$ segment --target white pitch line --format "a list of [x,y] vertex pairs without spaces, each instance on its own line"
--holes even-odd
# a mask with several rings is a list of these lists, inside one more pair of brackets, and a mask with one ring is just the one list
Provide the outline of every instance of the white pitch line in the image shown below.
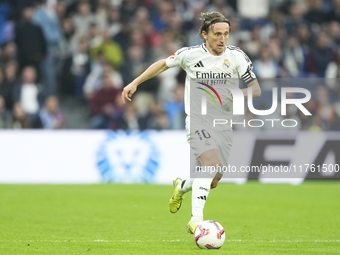
[[[142,243],[151,242],[186,242],[190,241],[186,239],[162,240],[137,240],[139,239],[133,240],[106,240],[98,239],[96,240],[0,240],[0,242],[26,242],[30,243],[35,242],[66,242],[64,243],[71,242],[106,242],[110,243],[117,242],[132,242],[130,243],[138,242]],[[340,242],[340,240],[274,240],[276,239],[270,240],[252,240],[232,239],[227,239],[224,241],[229,242],[264,242],[277,243],[275,242],[287,243],[296,242],[300,243],[307,242],[321,242],[319,243],[327,242],[329,243]]]

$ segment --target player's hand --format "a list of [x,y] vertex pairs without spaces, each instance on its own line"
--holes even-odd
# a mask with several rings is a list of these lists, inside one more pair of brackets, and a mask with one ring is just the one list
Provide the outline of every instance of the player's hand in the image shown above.
[[135,92],[137,89],[137,85],[133,83],[130,83],[129,85],[124,88],[121,96],[122,102],[125,103],[125,99],[128,99],[126,100],[131,101],[131,97]]

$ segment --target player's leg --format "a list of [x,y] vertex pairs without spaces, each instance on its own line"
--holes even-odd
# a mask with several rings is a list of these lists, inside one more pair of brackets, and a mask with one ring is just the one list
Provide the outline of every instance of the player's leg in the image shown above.
[[[212,182],[215,176],[215,172],[209,173],[205,173],[205,174],[194,179],[192,186],[192,215],[191,220],[188,224],[187,229],[189,233],[193,233],[194,229],[196,225],[203,221],[203,210],[211,188]],[[201,166],[211,166],[216,167],[221,165],[219,154],[217,149],[212,149],[202,153],[197,160]]]
[[[173,181],[174,191],[172,197],[170,198],[169,205],[170,212],[175,213],[180,209],[185,192],[186,193],[192,190],[192,186],[196,178],[192,178],[184,180],[178,178]],[[212,150],[210,150],[206,152],[203,152],[201,156],[197,159],[199,165],[204,166],[204,164],[212,164],[216,163],[220,166],[218,155],[218,153],[216,149]],[[211,188],[215,188],[217,186],[217,182],[221,179],[222,175],[218,172],[213,179],[213,177],[207,179],[212,179],[211,183],[209,187]],[[207,157],[211,157],[210,161],[206,160]],[[196,183],[200,183],[202,181],[196,181]]]
[[[180,186],[179,184],[178,189],[179,193],[183,195],[188,192],[192,190],[192,185],[195,178],[189,178],[191,179],[182,180]],[[211,184],[211,189],[213,189],[217,187],[218,183],[221,179],[223,175],[221,173],[217,172]],[[197,160],[201,166],[200,160],[199,157]],[[178,179],[179,179],[178,177],[175,181]]]
[[[229,158],[230,152],[232,145],[232,130],[226,130],[226,131],[218,133],[218,141],[217,145],[220,158],[221,166],[228,166],[229,162]],[[222,179],[223,175],[223,171],[219,171],[221,172],[217,172],[211,184],[211,189],[216,188],[218,184],[218,182]]]
[[[179,194],[183,195],[192,190],[192,185],[195,178],[192,178],[184,180],[177,178],[177,179],[173,181],[175,188],[177,185],[177,181],[180,180],[180,185],[178,185],[178,192]],[[213,180],[212,181],[210,188],[213,189],[217,187],[218,183],[221,179],[223,175],[220,173],[216,173],[216,174]],[[176,186],[175,184],[176,182]],[[198,160],[199,162],[199,159]]]
[[[190,191],[191,191],[194,178],[183,180],[179,178],[178,178],[173,181],[174,191],[169,201],[169,208],[171,213],[175,213],[180,209],[182,201],[184,197],[184,194]],[[204,143],[197,133],[192,133],[190,132],[190,128],[186,128],[185,131],[186,131],[187,141],[189,142],[194,153],[195,159],[203,152],[206,147],[204,147]],[[186,122],[188,119],[187,117]]]
[[212,181],[211,185],[211,189],[213,189],[217,187],[218,183],[221,179],[223,175],[222,174],[218,172],[218,174],[217,172],[213,180]]

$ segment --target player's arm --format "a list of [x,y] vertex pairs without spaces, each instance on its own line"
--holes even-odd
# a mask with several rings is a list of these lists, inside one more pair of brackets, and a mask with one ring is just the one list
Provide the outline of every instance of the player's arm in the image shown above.
[[244,89],[242,89],[243,94],[246,99],[248,96],[248,88],[252,88],[252,98],[256,98],[260,96],[262,92],[257,79],[256,76],[253,71],[252,72],[253,67],[252,63],[248,56],[242,51],[238,49],[239,59],[238,57],[239,63],[238,70],[241,77],[247,85],[249,87]]
[[[260,96],[262,92],[257,79],[254,80],[247,84],[247,86],[252,88],[252,98],[256,98]],[[241,92],[243,92],[245,98],[249,97],[248,96],[248,89],[246,88],[241,90],[243,91]]]
[[131,101],[131,97],[135,92],[137,90],[137,86],[146,81],[158,75],[163,72],[169,68],[166,63],[165,59],[157,61],[148,68],[139,76],[133,81],[124,88],[121,97],[124,104],[126,99],[130,101]]

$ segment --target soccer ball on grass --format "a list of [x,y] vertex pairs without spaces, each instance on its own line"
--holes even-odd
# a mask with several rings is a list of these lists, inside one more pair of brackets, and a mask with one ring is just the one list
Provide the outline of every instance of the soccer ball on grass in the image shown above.
[[202,249],[219,249],[223,244],[225,240],[225,233],[224,229],[221,224],[215,221],[211,220],[207,220],[200,223],[196,228],[194,232],[194,239],[197,246]]

